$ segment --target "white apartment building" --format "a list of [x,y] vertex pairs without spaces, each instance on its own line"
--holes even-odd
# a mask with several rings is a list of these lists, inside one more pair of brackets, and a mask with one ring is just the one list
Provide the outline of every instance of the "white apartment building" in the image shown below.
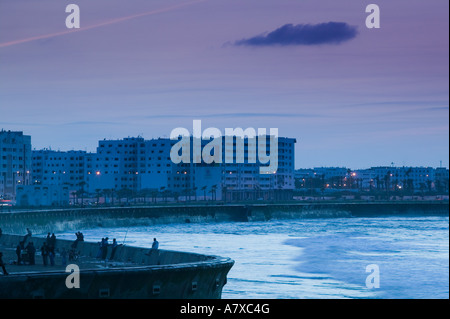
[[99,145],[96,153],[88,154],[85,159],[85,181],[84,190],[90,193],[96,192],[96,190],[111,189],[117,190],[122,189],[138,190],[138,152],[139,148],[144,147],[144,139],[140,137],[129,137],[122,140],[103,140],[99,141]]
[[[244,163],[236,163],[236,139],[232,140],[233,145],[228,145],[229,149],[233,149],[233,155],[226,152],[228,140],[223,135],[222,140],[222,162],[207,164],[201,159],[198,163],[194,163],[193,157],[194,137],[190,138],[191,151],[190,156],[190,163],[173,164],[170,158],[170,150],[177,141],[173,141],[166,139],[152,140],[147,142],[151,147],[146,150],[147,155],[152,152],[158,156],[147,163],[147,169],[149,164],[157,167],[150,176],[153,181],[165,180],[164,172],[172,175],[167,177],[167,184],[161,186],[180,196],[202,198],[206,197],[221,200],[225,199],[229,200],[271,198],[283,196],[286,198],[290,196],[294,188],[294,166],[295,156],[294,151],[295,139],[283,138],[278,138],[278,166],[276,172],[269,174],[260,174],[260,167],[269,165],[261,163],[257,157],[258,148],[256,145],[255,150],[249,149],[247,140],[244,141],[242,151],[244,155]],[[202,148],[211,141],[203,139],[199,144]],[[270,146],[267,144],[267,153]]]
[[138,151],[138,183],[140,189],[150,189],[154,190],[169,189],[173,187],[173,164],[170,157],[170,151],[172,146],[177,142],[166,138],[160,138],[158,139],[146,140],[141,146]]
[[86,155],[85,163],[85,190],[93,194],[97,190],[112,189],[116,190],[127,189],[134,191],[146,189],[151,190],[159,190],[163,188],[168,189],[172,187],[171,178],[173,173],[172,162],[170,158],[170,150],[175,141],[161,138],[159,139],[145,140],[141,137],[130,137],[120,140],[106,140],[99,141],[99,145],[96,153]]
[[33,185],[21,185],[17,186],[17,190],[16,203],[19,206],[29,207],[52,206],[67,206],[69,203],[69,196],[70,194],[69,187],[56,184],[48,185],[44,185],[37,184]]
[[[371,181],[365,180],[365,183],[374,182],[375,188],[379,184],[383,184],[383,188],[395,189],[399,189],[407,187],[411,187],[415,190],[424,190],[434,188],[435,178],[435,169],[431,167],[390,167],[387,166],[383,167],[372,167],[370,170],[372,173],[370,177]],[[386,183],[390,185],[385,186]]]
[[48,186],[50,185],[63,186],[67,187],[71,191],[75,191],[79,189],[80,185],[84,180],[84,170],[86,151],[69,151],[65,152],[46,149],[40,150],[32,150],[32,179],[31,184]]
[[[256,163],[249,162],[249,159],[255,159],[256,155],[249,148],[247,140],[244,143],[244,152],[245,156],[244,163],[236,163],[235,158],[233,163],[222,163],[222,177],[220,183],[223,194],[227,200],[286,199],[290,198],[295,187],[294,171],[295,155],[295,146],[296,140],[291,138],[278,137],[278,162],[276,171],[269,173],[260,174],[260,166],[268,166],[256,158]],[[266,145],[266,154],[270,151],[269,142]],[[256,145],[256,154],[259,152],[258,143]],[[236,151],[236,142],[233,146],[234,153]]]
[[0,198],[11,199],[15,199],[16,195],[16,187],[19,185],[29,185],[31,178],[31,136],[25,135],[21,132],[0,130]]

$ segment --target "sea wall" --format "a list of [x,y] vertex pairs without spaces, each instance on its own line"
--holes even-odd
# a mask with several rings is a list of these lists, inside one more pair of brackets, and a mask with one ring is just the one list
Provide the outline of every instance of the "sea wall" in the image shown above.
[[284,204],[254,205],[247,207],[247,220],[266,220],[277,219],[300,218],[323,218],[368,217],[403,216],[449,216],[449,206],[448,202],[358,202],[354,203],[348,202],[340,203],[312,203],[290,204]]
[[241,222],[252,221],[261,221],[274,219],[305,218],[366,217],[389,216],[449,216],[449,202],[394,202],[320,203],[313,203],[241,205],[223,205],[171,206],[132,207],[96,208],[73,209],[35,210],[16,212],[6,212],[0,213],[0,227],[6,233],[24,233],[27,227],[31,228],[34,233],[42,233],[84,229],[98,227],[122,227],[174,223],[218,222],[231,221]]
[[[227,257],[211,256],[192,253],[162,250],[153,251],[148,255],[149,249],[127,246],[118,247],[114,260],[115,266],[108,266],[112,261],[101,268],[90,268],[86,269],[80,266],[80,289],[68,289],[65,283],[69,274],[63,271],[33,272],[14,273],[7,276],[0,276],[0,299],[9,298],[24,298],[28,299],[37,298],[57,299],[62,298],[83,298],[150,299],[182,299],[186,298],[199,299],[217,299],[221,297],[222,289],[226,282],[226,276],[235,262]],[[77,248],[81,256],[79,260],[72,263],[82,265],[83,259],[96,256],[98,249],[97,243],[79,242]],[[23,236],[3,234],[0,238],[0,246],[2,250],[15,248],[19,241],[23,240]],[[60,251],[64,248],[68,249],[72,242],[57,239],[56,250]],[[36,247],[40,247],[46,239],[37,237],[31,237],[26,240],[32,240]],[[119,264],[126,261],[129,265]],[[131,267],[128,263],[135,263]]]
[[35,210],[16,212],[6,212],[0,213],[0,227],[6,233],[23,233],[28,226],[35,233],[58,232],[72,230],[80,230],[88,228],[101,227],[123,227],[147,225],[174,223],[234,221],[247,221],[245,206],[163,206],[161,207],[119,207],[97,208],[69,209],[39,210]]

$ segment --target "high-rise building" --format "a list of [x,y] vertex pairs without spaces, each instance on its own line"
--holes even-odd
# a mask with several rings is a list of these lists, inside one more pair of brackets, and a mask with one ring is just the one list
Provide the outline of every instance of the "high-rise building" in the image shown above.
[[[94,193],[104,189],[117,191],[124,190],[135,192],[144,190],[153,191],[169,191],[173,197],[203,197],[233,200],[266,198],[264,199],[287,198],[292,195],[294,187],[294,151],[295,139],[285,138],[279,138],[277,145],[277,166],[274,172],[261,174],[260,167],[268,166],[257,158],[258,147],[253,150],[249,149],[247,141],[243,143],[244,161],[236,163],[236,141],[233,140],[231,160],[226,160],[226,139],[222,137],[221,149],[222,153],[221,161],[206,164],[203,158],[194,161],[194,139],[190,136],[189,153],[189,163],[174,163],[170,156],[172,148],[179,140],[164,138],[145,140],[141,137],[129,137],[121,140],[100,140],[96,153],[85,155],[85,190],[90,193]],[[211,140],[200,140],[199,145],[203,149]],[[268,144],[266,152],[270,150]]]
[[31,183],[34,184],[46,185],[65,186],[71,191],[78,190],[80,183],[84,181],[84,170],[86,151],[76,151],[74,150],[65,152],[46,149],[40,150],[32,150],[32,178]]
[[101,140],[97,148],[97,152],[86,156],[85,167],[85,188],[88,192],[93,193],[97,190],[111,189],[118,190],[122,189],[139,190],[138,179],[138,156],[139,150],[145,146],[144,138],[140,137],[129,137],[122,140]]
[[31,178],[31,136],[25,135],[21,132],[17,131],[10,131],[0,130],[0,198],[11,199],[15,199],[16,193],[16,187],[19,185],[29,185]]

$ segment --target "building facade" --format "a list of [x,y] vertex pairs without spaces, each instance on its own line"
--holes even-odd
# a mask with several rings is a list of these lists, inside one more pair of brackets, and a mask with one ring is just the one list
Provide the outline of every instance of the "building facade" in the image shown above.
[[64,186],[56,184],[48,185],[44,185],[36,184],[34,185],[21,185],[17,186],[16,205],[24,207],[38,207],[42,206],[46,207],[51,206],[57,206],[55,207],[65,206],[69,205],[70,192],[68,186]]
[[65,152],[61,151],[56,151],[48,149],[41,150],[32,150],[32,179],[31,183],[37,185],[43,185],[47,186],[51,185],[68,187],[69,191],[76,191],[84,180],[84,171],[86,152],[84,151],[69,151]]
[[16,195],[16,187],[22,185],[29,185],[31,180],[31,136],[25,135],[21,132],[0,130],[0,198],[9,199],[15,199]]
[[[242,163],[237,163],[234,156],[232,160],[226,160],[226,142],[223,136],[221,143],[221,160],[213,163],[206,163],[203,159],[194,161],[194,139],[189,137],[189,161],[175,164],[170,157],[170,153],[174,145],[180,141],[163,138],[145,140],[141,137],[129,137],[121,140],[107,140],[99,141],[96,153],[86,154],[85,159],[85,190],[90,193],[94,193],[100,190],[108,190],[115,191],[126,190],[135,194],[143,191],[152,192],[165,192],[176,198],[188,199],[193,198],[201,199],[232,200],[238,200],[287,198],[292,195],[294,187],[294,153],[295,139],[283,138],[278,139],[278,151],[277,168],[275,172],[260,174],[260,167],[268,164],[257,160],[249,160],[252,155],[247,142],[243,144],[243,149],[246,155]],[[206,139],[199,142],[202,149],[211,141]],[[237,146],[233,145],[233,153]]]
[[295,174],[297,189],[306,188],[341,189],[367,191],[405,191],[412,193],[431,191],[439,191],[444,192],[448,191],[448,169],[444,168],[420,167],[405,167],[381,166],[364,169],[353,170],[346,168],[334,168],[322,167],[306,170],[305,169],[297,170]]

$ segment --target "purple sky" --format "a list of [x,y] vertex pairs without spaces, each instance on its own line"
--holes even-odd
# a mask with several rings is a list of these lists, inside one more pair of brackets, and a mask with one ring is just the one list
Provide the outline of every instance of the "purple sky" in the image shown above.
[[[449,2],[442,0],[376,0],[369,2],[350,0],[131,0],[71,0],[0,0],[0,128],[23,131],[32,136],[33,148],[50,147],[63,150],[77,149],[95,151],[99,139],[142,135],[146,139],[169,135],[173,128],[186,126],[192,133],[192,120],[201,119],[204,128],[212,126],[223,130],[228,127],[279,128],[279,135],[297,138],[295,167],[346,166],[354,169],[380,165],[439,166],[439,161],[449,166]],[[273,31],[287,24],[316,24],[340,21],[357,28],[357,37],[339,44],[268,46],[233,45],[237,41]],[[65,34],[65,6],[70,3],[78,4],[81,10],[81,31]],[[381,10],[381,29],[367,29],[365,7],[371,3],[377,3]],[[149,14],[109,24],[105,22],[142,13]]]

